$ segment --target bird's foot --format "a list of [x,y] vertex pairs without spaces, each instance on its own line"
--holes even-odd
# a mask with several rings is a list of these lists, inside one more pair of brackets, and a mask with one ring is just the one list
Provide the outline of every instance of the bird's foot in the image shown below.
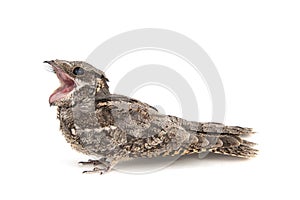
[[97,173],[101,175],[110,170],[111,169],[111,165],[109,161],[108,161],[104,158],[102,158],[98,160],[94,160],[90,159],[87,161],[83,161],[78,163],[79,165],[84,166],[93,166],[95,167],[91,170],[82,171],[84,172],[82,173],[88,174]]
[[77,164],[84,166],[85,165],[91,165],[95,166],[104,165],[106,166],[110,164],[109,160],[108,162],[106,158],[101,158],[96,160],[90,159],[87,161],[82,161]]
[[81,173],[88,174],[92,174],[96,173],[101,175],[110,170],[108,169],[110,168],[103,168],[95,167],[91,170],[86,170]]

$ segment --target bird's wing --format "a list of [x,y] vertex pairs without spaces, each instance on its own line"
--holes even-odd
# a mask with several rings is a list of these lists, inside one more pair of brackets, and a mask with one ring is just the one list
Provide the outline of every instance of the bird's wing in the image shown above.
[[157,109],[145,103],[138,101],[138,100],[121,95],[112,94],[107,96],[96,99],[96,114],[101,127],[114,126],[131,135],[135,137],[145,137],[150,134],[151,135],[156,134],[163,129],[166,124],[168,120],[168,116],[162,115],[158,113]]
[[173,154],[175,150],[179,152],[180,148],[183,150],[188,148],[191,143],[197,143],[198,140],[194,133],[187,132],[182,126],[184,121],[183,119],[172,116],[160,114],[156,109],[142,102],[125,96],[117,95],[111,95],[104,98],[97,99],[96,103],[96,115],[101,127],[106,127],[112,129],[116,128],[119,131],[114,132],[113,137],[117,137],[120,132],[126,135],[127,143],[130,147],[130,151],[132,155],[144,155],[150,157],[153,155],[162,155],[162,153]]

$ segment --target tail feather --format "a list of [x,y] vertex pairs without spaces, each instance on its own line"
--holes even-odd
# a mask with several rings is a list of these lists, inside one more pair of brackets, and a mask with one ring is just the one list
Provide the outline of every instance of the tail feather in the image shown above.
[[223,147],[212,149],[209,150],[209,151],[214,153],[226,155],[234,156],[238,157],[247,158],[255,157],[257,154],[258,150],[255,149],[251,147],[242,144],[236,147],[226,148],[228,147],[222,148]]
[[243,135],[252,134],[254,133],[252,128],[248,128],[237,126],[225,126],[224,124],[211,122],[206,122],[208,123],[201,123],[201,126],[202,132],[211,133],[229,134],[239,135]]
[[256,143],[245,140],[243,140],[243,144],[250,147],[253,146],[258,145]]
[[206,123],[188,122],[185,127],[186,130],[195,134],[198,138],[199,144],[194,144],[190,146],[189,152],[203,152],[203,150],[225,155],[247,158],[253,157],[257,155],[258,150],[254,149],[253,146],[256,145],[255,143],[242,139],[241,135],[242,136],[255,133],[251,128],[245,128],[237,126],[226,126],[220,123],[216,123],[210,122]]

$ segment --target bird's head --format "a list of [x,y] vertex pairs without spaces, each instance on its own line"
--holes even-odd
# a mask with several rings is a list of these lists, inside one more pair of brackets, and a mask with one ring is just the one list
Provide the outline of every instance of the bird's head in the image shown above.
[[51,66],[51,70],[56,74],[59,80],[61,85],[52,93],[49,99],[50,105],[61,106],[65,105],[83,100],[91,97],[109,95],[109,89],[107,83],[108,80],[105,76],[104,72],[100,70],[95,68],[91,65],[85,62],[81,61],[50,60],[52,61],[44,61]]

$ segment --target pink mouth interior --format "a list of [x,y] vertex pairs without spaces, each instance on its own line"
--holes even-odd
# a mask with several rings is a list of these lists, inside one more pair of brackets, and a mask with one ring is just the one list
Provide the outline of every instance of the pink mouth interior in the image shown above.
[[58,100],[62,99],[63,98],[70,92],[75,88],[75,84],[72,78],[60,69],[59,68],[53,67],[58,78],[60,80],[61,86],[54,91],[51,95],[49,99],[49,103],[51,104]]

